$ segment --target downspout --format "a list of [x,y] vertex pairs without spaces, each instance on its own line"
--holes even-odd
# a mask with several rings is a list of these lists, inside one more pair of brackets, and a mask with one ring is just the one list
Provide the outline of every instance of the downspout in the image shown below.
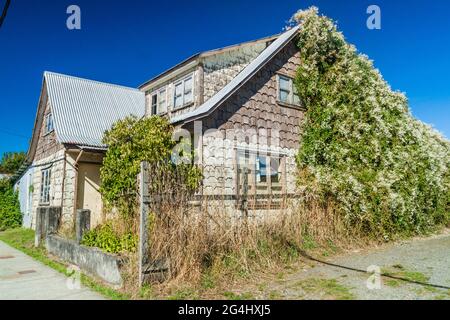
[[83,155],[84,151],[85,150],[81,149],[75,161],[74,165],[75,173],[74,190],[74,194],[73,213],[73,226],[75,227],[76,222],[77,208],[78,187],[78,163],[82,155]]

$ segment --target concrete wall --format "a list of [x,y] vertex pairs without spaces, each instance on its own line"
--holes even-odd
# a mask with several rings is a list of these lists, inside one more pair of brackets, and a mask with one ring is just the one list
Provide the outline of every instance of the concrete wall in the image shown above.
[[46,239],[46,247],[49,253],[56,256],[65,261],[78,266],[81,269],[92,276],[97,277],[115,286],[121,286],[123,281],[120,272],[121,261],[117,256],[105,253],[97,249],[79,245],[74,241],[64,239],[55,235],[49,235]]

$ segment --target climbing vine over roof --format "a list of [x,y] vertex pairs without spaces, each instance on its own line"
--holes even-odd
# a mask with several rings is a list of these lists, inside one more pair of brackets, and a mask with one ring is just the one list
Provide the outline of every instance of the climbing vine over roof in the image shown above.
[[299,183],[301,190],[324,201],[332,201],[344,218],[349,229],[378,238],[390,239],[396,235],[408,235],[426,232],[449,221],[450,195],[450,143],[436,130],[414,118],[411,114],[406,96],[399,92],[393,91],[373,64],[366,56],[359,54],[354,46],[347,43],[343,35],[332,20],[319,14],[317,8],[313,7],[307,10],[297,12],[292,20],[300,24],[298,40],[302,63],[297,72],[296,83],[299,94],[308,110],[302,126],[302,141],[297,159],[300,174]]

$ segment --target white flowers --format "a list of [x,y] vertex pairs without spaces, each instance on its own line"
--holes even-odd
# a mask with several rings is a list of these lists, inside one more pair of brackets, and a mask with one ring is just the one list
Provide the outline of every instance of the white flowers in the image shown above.
[[[331,20],[318,14],[317,7],[297,13],[294,17],[301,25],[299,36],[299,45],[302,63],[298,72],[298,91],[309,110],[303,125],[304,133],[298,159],[299,170],[307,168],[316,181],[300,181],[302,185],[312,184],[320,186],[318,193],[332,197],[350,223],[362,222],[366,232],[385,236],[390,233],[423,231],[450,218],[447,209],[450,204],[450,143],[435,130],[412,117],[406,97],[403,93],[393,91],[366,55],[358,55],[355,47],[346,43]],[[317,190],[311,187],[303,190]]]

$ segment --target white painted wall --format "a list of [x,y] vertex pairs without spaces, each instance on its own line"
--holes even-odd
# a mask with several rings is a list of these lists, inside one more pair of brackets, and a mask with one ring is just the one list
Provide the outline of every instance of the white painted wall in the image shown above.
[[32,214],[33,194],[32,190],[33,180],[33,174],[34,168],[30,166],[20,179],[15,183],[14,188],[16,192],[18,192],[20,208],[23,218],[22,226],[25,228],[32,228],[33,215]]

